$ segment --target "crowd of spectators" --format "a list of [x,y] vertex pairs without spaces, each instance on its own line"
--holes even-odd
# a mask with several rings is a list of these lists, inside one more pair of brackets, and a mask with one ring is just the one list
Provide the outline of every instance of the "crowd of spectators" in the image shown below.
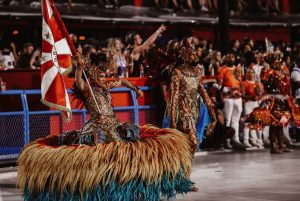
[[[141,1],[141,6],[150,7],[156,7],[162,9],[171,9],[175,12],[180,11],[182,12],[187,11],[199,11],[216,13],[218,9],[218,0],[149,0]],[[247,12],[254,13],[260,12],[267,13],[278,14],[282,12],[281,5],[281,0],[255,0],[251,1],[241,0],[229,0],[229,10],[234,11],[241,13]],[[96,5],[100,8],[118,8],[123,5],[135,5],[133,0],[129,1],[121,0],[57,0],[56,3],[59,4],[63,4],[67,5],[70,12],[74,6],[80,4]],[[0,4],[2,1],[2,5],[12,5],[25,4],[33,6],[39,5],[39,1],[35,0],[23,0],[19,1],[11,0],[0,0]]]
[[[163,0],[155,0],[155,3],[157,7],[162,8],[173,8],[176,12],[177,10],[182,11],[186,10],[193,11],[197,11],[213,12],[217,12],[218,8],[218,0]],[[258,13],[256,12],[275,13],[280,13],[281,11],[279,4],[279,0],[256,0],[252,1],[238,0],[229,0],[229,10],[234,11],[241,12],[239,13],[247,12],[254,13],[252,12]]]
[[35,47],[32,43],[26,43],[21,47],[19,51],[17,51],[16,44],[12,42],[8,44],[4,41],[0,41],[0,69],[37,69],[41,68],[41,64],[40,57],[41,59],[40,49]]
[[[260,73],[266,69],[270,68],[270,64],[265,60],[270,49],[281,58],[281,65],[285,72],[290,74],[295,71],[298,67],[295,63],[295,58],[299,57],[300,50],[298,45],[290,46],[292,45],[281,41],[255,41],[250,38],[245,37],[243,41],[233,40],[231,44],[231,48],[229,52],[223,55],[218,48],[218,45],[206,40],[193,37],[197,44],[195,47],[198,58],[196,65],[202,69],[203,78],[203,83],[207,86],[212,97],[216,105],[221,106],[217,109],[221,124],[228,132],[227,136],[232,136],[232,127],[238,134],[234,136],[234,143],[230,143],[225,141],[222,144],[227,148],[238,147],[242,144],[247,147],[256,147],[261,148],[269,143],[267,131],[254,133],[240,126],[244,116],[250,113],[249,108],[254,104],[246,101],[259,101],[259,97],[249,97],[246,89],[250,83],[255,83],[255,85],[261,85]],[[124,41],[120,38],[109,38],[103,43],[94,44],[90,42],[81,43],[75,34],[71,34],[71,39],[78,51],[81,51],[83,55],[87,57],[92,54],[101,57],[106,57],[108,65],[106,73],[106,77],[151,77],[159,81],[164,91],[168,90],[168,80],[172,71],[171,64],[176,62],[176,51],[177,39],[173,39],[162,45],[155,44],[156,39],[167,29],[163,24],[144,41],[137,32],[132,31],[127,33]],[[7,44],[3,41],[0,42],[0,67],[3,69],[36,69],[41,67],[41,54],[39,47],[31,43],[26,43],[21,48],[17,49],[14,43]],[[226,103],[222,102],[217,94],[226,94],[226,87],[222,86],[226,80],[222,72],[224,67],[233,67],[239,70],[235,77],[242,76],[238,79],[243,83],[243,90],[234,95],[242,97],[242,101],[239,106],[239,111],[241,115],[235,115],[235,119],[228,121],[226,114]],[[292,144],[288,130],[285,138],[288,144]],[[168,101],[167,92],[164,92],[163,97],[166,103]],[[77,62],[73,61],[74,70]],[[298,77],[294,76],[294,80],[297,81]],[[223,145],[218,142],[218,146]]]

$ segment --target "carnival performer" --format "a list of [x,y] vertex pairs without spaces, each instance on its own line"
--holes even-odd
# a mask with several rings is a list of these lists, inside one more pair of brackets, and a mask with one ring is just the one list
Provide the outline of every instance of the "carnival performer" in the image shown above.
[[[78,52],[76,58],[78,65],[76,72],[75,97],[80,98],[83,102],[90,115],[90,119],[81,130],[64,133],[60,137],[50,136],[36,140],[25,147],[18,159],[19,168],[17,180],[17,184],[24,193],[24,200],[46,201],[59,200],[82,200],[86,201],[99,200],[110,201],[115,200],[134,201],[138,200],[159,201],[162,195],[168,199],[176,196],[176,194],[189,192],[193,183],[189,179],[192,163],[192,148],[189,139],[180,131],[173,129],[160,129],[154,126],[146,125],[140,127],[127,123],[120,123],[113,112],[109,89],[123,85],[135,91],[138,97],[143,96],[143,92],[126,80],[120,79],[113,81],[104,80],[102,76],[106,70],[105,64],[96,62],[89,58],[90,62],[84,62]],[[103,136],[105,141],[97,140],[97,135]],[[83,71],[87,72],[87,79],[82,78]]]
[[225,65],[221,67],[218,72],[218,77],[220,84],[224,101],[224,109],[223,109],[226,126],[231,127],[235,129],[235,134],[231,140],[231,145],[229,138],[225,144],[225,148],[231,149],[233,145],[234,148],[245,149],[245,145],[240,142],[239,135],[239,123],[242,111],[242,103],[241,82],[242,84],[241,75],[241,69],[237,66],[234,65],[235,61],[235,55],[232,53],[227,53],[225,60]]
[[[247,71],[246,75],[246,79],[242,84],[242,91],[244,102],[244,115],[249,115],[253,110],[255,108],[259,106],[259,101],[261,97],[263,94],[263,86],[259,81],[255,81],[255,72],[253,68],[248,68]],[[243,143],[248,147],[246,148],[252,147],[252,145],[257,147],[259,148],[263,148],[262,134],[262,130],[260,129],[254,128],[250,128],[246,125],[245,124],[244,131],[244,136]]]
[[[94,133],[96,137],[100,131],[104,136],[105,142],[118,141],[122,141],[118,133],[118,129],[122,127],[121,123],[117,119],[113,111],[113,108],[111,102],[111,96],[109,90],[116,87],[125,86],[130,89],[134,91],[137,95],[137,97],[143,97],[143,92],[137,87],[133,85],[125,79],[119,79],[112,81],[105,81],[105,74],[107,67],[106,62],[101,62],[101,58],[94,54],[90,55],[91,64],[86,65],[84,64],[80,54],[77,54],[77,60],[78,64],[75,76],[76,83],[74,85],[75,96],[83,101],[91,117],[80,132],[80,135],[84,135],[86,133]],[[82,71],[89,66],[87,70],[89,77],[91,91],[86,81],[84,81]],[[133,130],[135,135],[138,129]]]
[[[298,105],[300,104],[300,56],[297,56],[295,60],[295,64],[291,74],[291,79],[292,93],[295,98]],[[300,129],[299,127],[295,127],[296,131],[296,142],[300,142]]]
[[210,125],[208,130],[211,131],[214,127],[216,123],[216,117],[214,111],[214,105],[207,93],[204,87],[201,83],[201,69],[197,68],[197,64],[193,62],[195,62],[197,58],[194,44],[192,38],[188,38],[181,41],[180,42],[177,47],[180,57],[183,61],[182,65],[174,70],[171,80],[170,110],[171,122],[171,128],[176,128],[181,131],[188,135],[191,142],[193,153],[195,153],[197,149],[198,141],[196,134],[196,125],[200,117],[199,114],[199,103],[198,92],[208,107],[209,113],[212,119],[212,123]]
[[[201,119],[200,114],[200,102],[198,96],[198,92],[202,98],[207,106],[210,115],[212,120],[211,124],[208,127],[206,135],[210,135],[216,124],[216,116],[214,110],[214,105],[207,93],[204,87],[201,83],[201,69],[197,67],[197,63],[194,63],[197,59],[195,47],[193,40],[193,38],[188,38],[181,41],[177,46],[178,54],[183,63],[180,67],[174,69],[171,79],[170,106],[169,105],[170,116],[171,120],[170,125],[171,128],[175,128],[181,131],[187,135],[190,141],[192,149],[192,154],[194,155],[197,149],[198,143],[202,139],[197,139],[196,128],[197,123]],[[197,191],[199,189],[194,186],[190,189],[193,191]]]
[[280,154],[284,152],[291,152],[292,150],[288,148],[284,142],[283,130],[290,122],[293,117],[295,125],[299,125],[299,107],[294,99],[290,95],[289,74],[284,71],[281,67],[281,60],[280,55],[276,55],[270,52],[266,59],[271,68],[262,70],[261,79],[264,86],[264,90],[266,91],[267,95],[262,98],[262,102],[259,107],[252,112],[250,116],[249,121],[255,126],[265,126],[270,125],[270,131],[269,135],[271,147],[271,153],[276,154]]

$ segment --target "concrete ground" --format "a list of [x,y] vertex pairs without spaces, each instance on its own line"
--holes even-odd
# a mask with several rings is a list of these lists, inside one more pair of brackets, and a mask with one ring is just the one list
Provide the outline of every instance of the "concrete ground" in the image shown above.
[[[295,146],[293,153],[287,153],[280,155],[271,155],[268,149],[257,151],[238,152],[218,151],[203,152],[197,153],[191,177],[200,191],[190,193],[184,196],[177,196],[176,201],[300,201],[300,147]],[[0,168],[0,201],[17,201],[22,200],[20,191],[15,186],[15,182],[17,167]]]

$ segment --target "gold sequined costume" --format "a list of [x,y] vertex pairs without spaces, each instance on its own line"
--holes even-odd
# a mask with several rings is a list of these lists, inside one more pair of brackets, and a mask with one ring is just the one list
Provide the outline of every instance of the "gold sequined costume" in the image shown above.
[[171,119],[171,127],[176,128],[184,133],[188,135],[192,145],[193,150],[194,154],[197,148],[196,124],[199,118],[199,105],[200,103],[198,95],[199,93],[208,107],[209,113],[213,121],[211,125],[208,130],[210,131],[215,125],[216,121],[216,117],[214,111],[213,104],[208,95],[206,91],[201,83],[201,70],[198,66],[194,67],[192,63],[194,59],[189,57],[194,55],[195,49],[192,38],[188,38],[180,42],[177,48],[178,48],[179,54],[183,60],[183,64],[178,68],[175,69],[171,78],[171,83],[170,108],[169,108]]
[[105,142],[114,141],[118,141],[119,139],[116,129],[117,126],[120,126],[120,122],[116,117],[113,111],[111,100],[111,95],[108,89],[111,89],[118,85],[120,85],[120,81],[106,81],[103,86],[96,86],[92,87],[93,93],[94,91],[95,98],[100,108],[98,108],[92,96],[88,90],[83,92],[86,99],[85,104],[86,108],[90,115],[90,119],[88,121],[81,130],[81,134],[92,133],[96,135],[100,132],[105,135]]
[[[17,178],[17,186],[21,189],[25,201],[76,200],[104,200],[108,201],[119,200],[128,200],[132,201],[147,200],[160,201],[162,196],[168,199],[173,198],[178,194],[190,192],[193,184],[189,178],[193,161],[190,141],[187,136],[175,129],[166,128],[161,129],[151,125],[138,126],[128,123],[122,123],[118,121],[113,111],[109,89],[122,85],[136,92],[138,97],[143,95],[141,90],[124,79],[116,81],[105,81],[99,75],[99,80],[91,79],[91,91],[83,81],[75,84],[74,91],[74,95],[83,102],[90,115],[90,119],[81,130],[69,132],[59,136],[48,136],[29,143],[22,151],[18,159],[19,168]],[[98,136],[99,132],[105,136],[104,143],[98,143],[97,139],[91,136]],[[97,74],[89,73],[89,79]],[[87,87],[81,88],[82,84]]]

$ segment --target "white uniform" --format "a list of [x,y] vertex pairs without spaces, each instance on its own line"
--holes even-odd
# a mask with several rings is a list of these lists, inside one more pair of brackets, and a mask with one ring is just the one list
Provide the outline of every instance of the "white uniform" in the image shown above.
[[9,69],[13,69],[15,65],[15,60],[14,56],[12,52],[8,50],[9,51],[0,51],[0,63],[2,63],[2,67],[5,68]]

